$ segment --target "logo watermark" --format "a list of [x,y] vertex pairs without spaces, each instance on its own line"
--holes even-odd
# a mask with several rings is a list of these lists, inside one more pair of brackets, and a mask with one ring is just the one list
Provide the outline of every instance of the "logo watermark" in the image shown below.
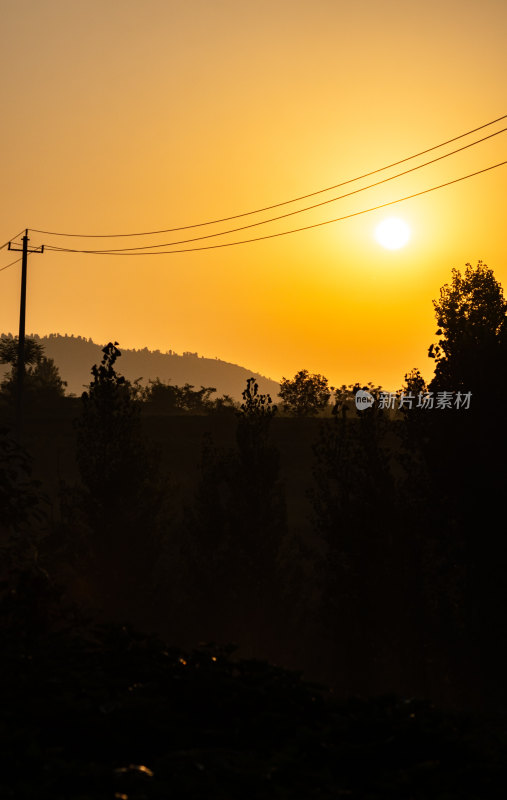
[[[410,392],[404,393],[379,392],[377,406],[381,409],[390,409],[394,410],[418,408],[423,409],[441,409],[456,408],[469,409],[472,393],[443,391],[437,392],[428,391],[415,394]],[[364,390],[358,390],[355,396],[356,410],[363,410],[374,405],[375,399],[371,392]]]
[[355,402],[357,410],[362,410],[366,408],[371,407],[374,403],[374,399],[373,395],[369,392],[365,390],[358,390],[355,396]]

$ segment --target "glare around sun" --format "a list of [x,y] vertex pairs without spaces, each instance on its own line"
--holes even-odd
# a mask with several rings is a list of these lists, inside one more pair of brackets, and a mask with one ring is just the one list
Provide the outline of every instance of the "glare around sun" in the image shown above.
[[375,238],[379,244],[388,249],[393,250],[399,249],[405,246],[408,242],[410,238],[410,229],[406,222],[402,219],[394,217],[390,217],[379,223],[375,230]]

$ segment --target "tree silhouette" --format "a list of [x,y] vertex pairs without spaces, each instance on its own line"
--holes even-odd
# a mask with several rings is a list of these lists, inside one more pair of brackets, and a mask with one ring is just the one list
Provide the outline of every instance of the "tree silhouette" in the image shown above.
[[[49,402],[58,398],[64,397],[67,382],[62,380],[57,366],[52,358],[41,356],[33,366],[29,366],[25,371],[24,390],[29,398],[40,403]],[[12,399],[16,396],[17,386],[17,371],[14,364],[11,371],[1,383],[1,390]]]
[[[40,343],[32,339],[25,339],[25,365],[24,388],[25,394],[30,401],[42,404],[50,403],[64,396],[67,382],[62,380],[57,366],[52,358],[44,356],[44,348]],[[13,401],[17,396],[18,382],[17,371],[18,349],[18,337],[3,337],[0,341],[0,363],[6,363],[11,364],[11,370],[4,378],[0,385],[3,394],[9,401]]]
[[82,396],[83,408],[77,423],[77,460],[83,485],[78,505],[88,528],[89,558],[94,565],[100,586],[109,603],[113,605],[116,600],[132,602],[139,608],[139,593],[144,591],[147,608],[161,540],[166,528],[169,498],[166,482],[159,468],[159,454],[145,442],[140,419],[141,402],[136,388],[115,371],[115,363],[121,353],[111,341],[103,349],[102,364],[92,366],[93,381]]
[[506,478],[505,457],[505,440],[507,433],[507,417],[495,399],[504,399],[507,388],[507,330],[506,317],[507,307],[502,288],[490,268],[480,260],[474,269],[468,262],[464,274],[453,268],[451,282],[441,288],[439,299],[433,302],[439,328],[436,333],[440,340],[429,348],[428,355],[436,360],[435,375],[429,386],[430,391],[472,392],[470,410],[462,409],[428,412],[422,422],[422,437],[411,443],[422,452],[430,490],[426,506],[436,508],[435,522],[450,554],[461,553],[461,572],[467,576],[463,615],[470,647],[467,657],[473,668],[485,703],[505,702],[507,694],[504,677],[507,666],[507,643],[499,633],[505,623],[507,604],[505,592],[505,567],[507,556],[507,541],[500,521],[504,519],[503,496]]
[[316,414],[327,405],[334,387],[328,387],[328,379],[319,374],[311,374],[305,369],[298,372],[292,379],[282,378],[279,395],[283,402],[284,410],[303,416]]
[[277,411],[269,394],[260,394],[254,378],[249,378],[242,394],[243,402],[237,415],[236,448],[229,456],[227,471],[227,524],[230,531],[232,579],[232,595],[240,605],[241,612],[254,638],[266,636],[273,622],[274,606],[279,591],[277,558],[286,529],[286,513],[284,488],[280,480],[279,452],[270,439],[271,423]]
[[0,427],[0,625],[3,635],[3,643],[7,645],[6,628],[14,632],[18,638],[31,643],[45,633],[60,593],[46,569],[48,551],[47,544],[48,535],[47,496],[43,493],[41,482],[32,478],[32,460],[30,455],[12,436],[7,428]]
[[[0,363],[6,364],[10,364],[15,368],[17,364],[18,356],[19,337],[3,336],[0,339]],[[25,338],[25,343],[24,358],[25,364],[34,364],[43,357],[44,350],[42,345],[34,339],[29,338]]]
[[236,447],[222,450],[215,447],[209,436],[204,440],[196,495],[191,507],[187,509],[184,549],[191,582],[197,586],[190,601],[195,603],[196,615],[221,626],[228,637],[247,636],[250,643],[268,639],[275,624],[275,606],[281,593],[277,559],[286,528],[285,493],[279,477],[279,453],[270,440],[271,423],[276,411],[269,395],[260,394],[254,378],[249,378],[242,394],[243,402],[237,414]]
[[22,527],[29,529],[33,520],[37,518],[39,505],[41,500],[40,483],[32,478],[32,467],[31,460],[27,452],[12,436],[7,427],[0,427],[0,533],[19,534]]
[[[329,639],[337,667],[345,672],[344,676],[349,685],[374,680],[374,658],[379,656],[380,648],[395,636],[395,627],[385,636],[384,626],[392,616],[396,580],[391,568],[398,523],[396,510],[394,481],[390,466],[389,449],[385,442],[388,429],[388,413],[376,405],[361,412],[357,420],[348,420],[344,404],[345,391],[339,390],[332,420],[320,420],[318,439],[314,442],[313,487],[309,490],[313,526],[322,543],[315,563],[321,592],[321,606],[318,624]],[[343,660],[344,648],[349,655]]]
[[435,335],[443,337],[429,347],[428,355],[436,360],[435,376],[430,385],[431,390],[471,391],[482,398],[495,381],[505,375],[506,335],[506,320],[507,304],[503,296],[503,291],[492,270],[480,261],[474,269],[468,262],[463,276],[458,269],[452,269],[452,282],[441,287],[439,299],[433,302],[439,328]]
[[140,456],[143,449],[140,435],[139,404],[133,399],[129,384],[124,377],[115,372],[115,362],[121,354],[116,345],[111,342],[101,350],[104,354],[101,364],[92,366],[93,379],[88,390],[82,394],[83,412],[78,424],[78,463],[84,485],[100,505],[109,508],[115,495],[124,497],[136,492],[142,473]]
[[208,412],[215,406],[209,397],[216,391],[216,387],[207,387],[201,386],[200,390],[195,390],[193,385],[187,383],[182,387],[165,383],[158,378],[150,380],[148,386],[144,391],[144,399],[153,410],[164,412],[196,414]]
[[212,410],[216,413],[222,415],[233,415],[237,409],[238,404],[234,400],[229,394],[224,394],[223,396],[215,398],[212,402]]

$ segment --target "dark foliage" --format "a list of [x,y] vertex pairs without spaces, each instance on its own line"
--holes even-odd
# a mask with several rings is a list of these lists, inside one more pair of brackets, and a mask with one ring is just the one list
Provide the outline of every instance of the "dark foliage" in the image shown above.
[[441,288],[439,300],[433,301],[439,329],[436,334],[442,337],[436,345],[430,345],[429,356],[435,359],[435,376],[430,385],[430,389],[469,392],[473,393],[475,403],[484,403],[489,391],[505,391],[506,385],[507,328],[506,319],[507,304],[503,296],[502,288],[489,267],[480,261],[475,268],[468,264],[463,275],[456,269],[452,270],[452,281]]
[[207,413],[213,409],[214,405],[210,397],[217,390],[213,387],[206,387],[202,386],[200,390],[195,390],[193,386],[187,383],[182,387],[168,384],[158,380],[150,380],[144,394],[144,400],[152,410],[160,412],[196,414]]
[[116,360],[121,354],[114,344],[110,343],[103,349],[104,355],[100,366],[94,365],[92,369],[93,380],[88,391],[82,394],[83,412],[77,426],[78,438],[78,463],[84,485],[96,502],[98,513],[102,514],[105,508],[111,506],[116,496],[119,505],[125,498],[137,493],[144,477],[143,446],[140,434],[139,407],[132,395],[130,384],[122,376],[117,374],[114,367]]
[[[42,345],[35,340],[29,338],[25,339],[25,367],[23,384],[24,388],[25,404],[28,403],[28,407],[38,406],[47,407],[64,398],[66,383],[62,379],[54,360],[45,356]],[[11,369],[0,384],[0,392],[2,397],[11,404],[17,396],[18,376],[17,362],[18,358],[18,337],[4,337],[0,338],[0,363],[11,364]]]
[[277,556],[286,528],[286,515],[283,488],[280,481],[278,452],[269,439],[270,424],[276,409],[272,406],[270,396],[258,394],[258,386],[252,377],[247,383],[237,421],[235,450],[219,451],[208,436],[204,442],[196,497],[192,508],[187,509],[187,534],[184,549],[191,584],[197,589],[193,599],[203,624],[219,624],[226,635],[248,632],[252,640],[266,635],[273,622],[273,609],[277,606],[276,595],[279,589]]
[[32,478],[32,461],[27,451],[13,438],[8,429],[0,427],[0,628],[16,629],[20,641],[28,641],[45,633],[52,613],[60,595],[60,590],[46,570],[49,532],[46,495],[42,492],[40,482]]
[[172,796],[202,798],[333,798],[350,795],[379,799],[459,800],[492,797],[507,778],[505,750],[505,720],[438,712],[430,704],[394,696],[338,701],[321,686],[301,681],[300,675],[260,661],[232,659],[230,653],[211,644],[186,652],[119,626],[88,627],[81,625],[54,633],[33,645],[8,634],[0,668],[0,691],[4,725],[0,733],[0,789],[3,797],[78,800],[102,800],[115,796],[151,800]]
[[[433,391],[471,392],[470,409],[457,408],[407,415],[406,426],[415,456],[424,476],[425,497],[419,503],[419,526],[425,522],[439,546],[433,552],[434,563],[440,565],[441,581],[447,580],[453,597],[454,617],[460,618],[469,646],[468,662],[472,664],[485,701],[490,706],[507,701],[507,690],[503,677],[507,668],[507,643],[502,633],[507,612],[507,596],[505,592],[505,570],[507,547],[501,521],[505,515],[502,499],[507,472],[505,461],[505,443],[507,439],[507,418],[495,398],[504,397],[507,390],[506,304],[502,289],[491,270],[480,261],[475,269],[468,263],[464,274],[453,269],[451,283],[441,288],[439,300],[434,305],[441,338],[437,346],[430,346],[429,355],[436,359],[435,375],[428,388]],[[445,629],[444,613],[441,636]]]
[[136,388],[115,371],[115,361],[121,355],[115,344],[109,343],[103,350],[104,355],[101,364],[92,368],[93,379],[88,392],[83,393],[82,415],[77,421],[77,459],[83,486],[70,491],[71,502],[66,506],[66,524],[70,531],[77,531],[81,520],[81,532],[76,543],[81,552],[86,551],[85,561],[93,565],[100,590],[108,603],[117,603],[120,609],[125,601],[140,610],[144,603],[146,612],[154,601],[157,560],[161,552],[163,537],[168,534],[171,498],[169,480],[161,473],[159,452],[145,441],[140,422],[140,402]]
[[22,527],[29,528],[31,523],[39,517],[41,497],[40,488],[40,482],[32,478],[32,467],[29,455],[25,449],[17,442],[9,428],[2,426],[0,430],[0,532],[4,534],[19,531]]
[[314,415],[326,407],[335,387],[328,387],[328,380],[320,374],[309,374],[308,370],[300,370],[292,379],[282,378],[279,395],[282,400],[284,410],[301,416]]
[[[19,337],[14,337],[10,335],[3,335],[0,339],[0,363],[5,364],[17,365],[19,342]],[[25,340],[24,355],[25,364],[35,364],[43,357],[44,351],[43,346],[35,340],[27,337]]]
[[[320,620],[323,636],[330,637],[337,669],[346,670],[344,679],[352,685],[381,678],[385,654],[382,649],[388,644],[397,653],[400,635],[398,587],[395,580],[399,524],[395,482],[391,471],[390,452],[385,440],[388,427],[386,412],[375,405],[361,412],[357,420],[347,420],[347,407],[341,399],[335,406],[332,421],[323,420],[320,425],[320,435],[314,447],[314,485],[310,493],[313,511],[313,525],[321,540],[323,549],[317,563],[322,593]],[[343,659],[343,651],[356,656]]]

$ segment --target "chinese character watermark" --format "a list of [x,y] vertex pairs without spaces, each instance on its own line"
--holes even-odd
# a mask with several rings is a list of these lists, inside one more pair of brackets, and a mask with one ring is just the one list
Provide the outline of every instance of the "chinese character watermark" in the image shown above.
[[[404,393],[380,392],[378,399],[378,408],[387,410],[418,409],[448,409],[455,408],[469,409],[472,393],[444,391],[435,392],[427,391],[415,395],[411,392]],[[374,405],[375,399],[371,393],[365,390],[358,390],[355,396],[356,409],[363,410]]]

